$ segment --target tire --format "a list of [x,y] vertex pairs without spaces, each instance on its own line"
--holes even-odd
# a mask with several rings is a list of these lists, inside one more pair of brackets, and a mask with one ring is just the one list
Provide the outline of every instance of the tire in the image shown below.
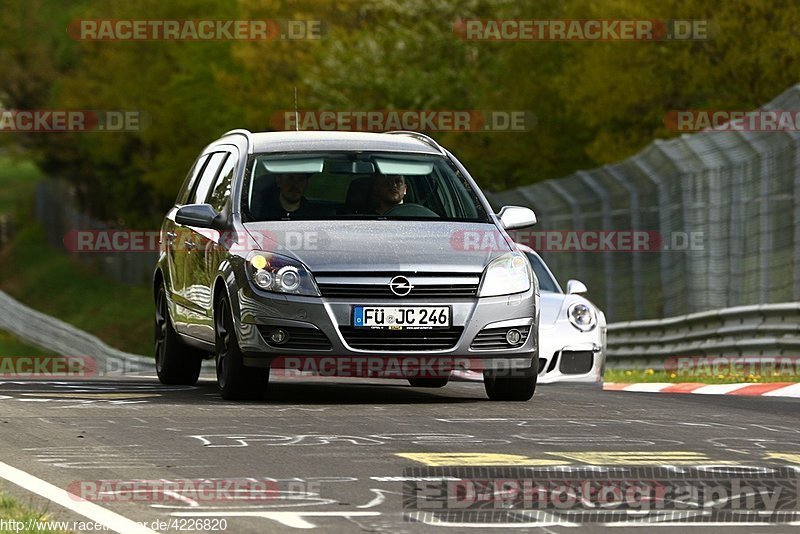
[[269,368],[255,368],[245,366],[234,327],[231,308],[227,296],[221,296],[215,306],[215,363],[218,387],[221,397],[226,400],[262,400],[266,393],[269,377]]
[[439,388],[443,387],[448,384],[449,378],[447,377],[442,377],[438,378],[408,378],[408,381],[412,387]]
[[169,385],[194,385],[198,380],[204,355],[198,350],[183,343],[173,327],[169,313],[165,290],[162,284],[156,297],[156,306],[154,326],[154,346],[157,376],[162,384]]
[[484,371],[484,386],[489,399],[493,401],[529,401],[533,396],[536,388],[538,371],[538,359],[534,358],[532,362],[532,366],[526,371],[524,376],[518,377],[499,376],[491,371]]

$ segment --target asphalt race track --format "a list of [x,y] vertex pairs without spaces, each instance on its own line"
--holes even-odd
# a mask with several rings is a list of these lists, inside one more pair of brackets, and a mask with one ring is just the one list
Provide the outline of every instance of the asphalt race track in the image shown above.
[[[7,381],[0,383],[0,461],[63,489],[111,487],[91,484],[138,480],[251,481],[267,483],[265,492],[230,498],[198,499],[189,495],[163,496],[105,493],[94,503],[136,522],[198,518],[225,519],[227,533],[288,532],[311,528],[324,532],[480,532],[500,527],[530,532],[637,531],[646,527],[641,523],[611,525],[595,522],[566,527],[553,517],[524,510],[505,511],[500,524],[497,515],[479,516],[491,522],[465,524],[437,514],[413,514],[404,507],[404,482],[413,479],[411,468],[434,466],[510,466],[583,468],[731,466],[800,467],[800,403],[798,399],[605,392],[595,387],[568,385],[540,386],[532,402],[523,403],[490,403],[480,383],[454,382],[439,390],[413,388],[400,381],[318,378],[274,379],[266,401],[235,403],[221,400],[211,379],[203,378],[197,387],[167,387],[146,376],[76,382],[39,382]],[[687,524],[672,526],[661,524],[657,532],[797,532],[797,523],[757,525]],[[14,495],[47,508],[56,518],[78,520],[82,517],[4,480],[0,485]],[[650,525],[659,525],[659,519],[644,519]]]

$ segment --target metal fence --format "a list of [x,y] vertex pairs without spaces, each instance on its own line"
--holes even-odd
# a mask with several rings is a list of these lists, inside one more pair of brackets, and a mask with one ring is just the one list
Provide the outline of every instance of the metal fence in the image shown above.
[[[610,322],[663,317],[734,306],[800,300],[800,132],[706,131],[665,141],[659,139],[628,160],[564,177],[489,195],[492,205],[525,205],[535,210],[539,219],[538,231],[623,231],[636,230],[657,232],[669,250],[638,252],[603,251],[591,252],[546,251],[541,254],[560,279],[577,278],[589,285],[589,297],[603,308]],[[761,109],[785,110],[800,109],[800,84],[786,91]],[[702,240],[702,246],[685,247],[689,235]]]
[[70,254],[84,264],[94,266],[106,277],[127,284],[142,284],[151,280],[158,252],[126,251],[103,251],[77,252],[68,248],[65,242],[66,236],[73,231],[98,230],[113,229],[109,224],[92,218],[77,209],[73,189],[69,184],[54,180],[44,180],[36,186],[35,216],[43,227],[47,243]]
[[791,356],[800,355],[800,302],[741,306],[662,319],[614,323],[608,326],[607,366],[612,369],[647,368],[662,369],[666,360],[682,356],[724,357],[734,359]]

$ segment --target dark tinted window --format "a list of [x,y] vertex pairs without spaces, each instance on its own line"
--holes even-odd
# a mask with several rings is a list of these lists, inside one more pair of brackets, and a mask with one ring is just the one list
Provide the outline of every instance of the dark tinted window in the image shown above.
[[230,194],[232,182],[238,159],[234,154],[230,154],[225,161],[210,192],[205,202],[209,204],[219,213],[225,204]]
[[181,205],[185,204],[200,172],[203,170],[203,167],[209,155],[201,155],[196,161],[192,168],[187,175],[176,200],[176,204]]
[[204,203],[208,195],[211,186],[223,161],[229,155],[225,152],[219,152],[211,155],[209,160],[199,179],[197,180],[192,194],[189,203]]
[[[321,220],[378,218],[395,219],[425,219],[447,221],[490,222],[482,206],[477,193],[446,159],[438,156],[377,153],[343,153],[256,154],[249,163],[249,172],[243,188],[243,211],[253,220],[270,220],[288,218]],[[299,208],[288,211],[287,205],[296,205],[299,199]]]

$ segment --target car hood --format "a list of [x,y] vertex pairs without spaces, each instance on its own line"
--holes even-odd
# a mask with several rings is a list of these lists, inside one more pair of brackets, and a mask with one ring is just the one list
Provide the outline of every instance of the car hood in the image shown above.
[[[313,272],[340,271],[377,271],[481,273],[490,260],[512,250],[495,226],[487,223],[460,223],[386,220],[350,221],[275,221],[246,223],[245,228],[262,250],[273,252],[300,260]],[[473,233],[469,244],[478,242],[479,246],[464,246],[464,233]]]
[[566,318],[566,307],[565,302],[567,295],[560,293],[542,291],[540,294],[540,327],[550,327],[561,317]]

